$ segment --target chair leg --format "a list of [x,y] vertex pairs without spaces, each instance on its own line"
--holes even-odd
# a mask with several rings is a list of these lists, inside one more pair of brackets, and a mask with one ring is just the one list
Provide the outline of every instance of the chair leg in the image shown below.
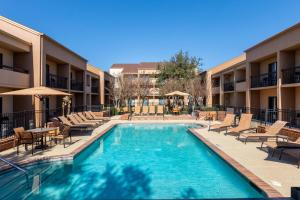
[[19,153],[19,144],[17,144],[17,156]]
[[34,144],[33,146],[34,143],[32,141],[32,156],[33,154],[33,150]]
[[271,157],[273,157],[275,152],[275,149],[272,149],[272,152]]
[[248,137],[246,137],[244,142],[246,145]]
[[63,139],[63,144],[65,149],[65,139]]
[[261,145],[261,149],[263,147],[264,141],[262,141]]
[[280,152],[279,160],[281,160],[284,149],[281,149]]

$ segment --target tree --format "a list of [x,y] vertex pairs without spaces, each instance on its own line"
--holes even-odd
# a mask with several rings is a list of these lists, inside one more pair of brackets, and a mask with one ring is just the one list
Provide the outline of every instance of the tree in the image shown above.
[[180,80],[188,80],[192,78],[194,78],[198,71],[199,66],[201,65],[200,60],[201,62],[201,59],[196,57],[190,57],[188,53],[189,52],[184,52],[181,50],[173,56],[170,60],[170,61],[160,63],[158,66],[159,73],[157,76],[157,80],[159,84],[161,84],[165,82],[165,81],[169,79]]
[[185,88],[186,92],[190,94],[190,103],[192,107],[193,112],[196,105],[197,107],[203,103],[203,99],[206,97],[207,93],[207,89],[206,76],[196,75],[198,76],[196,76],[188,81]]
[[120,108],[121,101],[123,98],[122,89],[120,85],[121,79],[121,77],[111,77],[109,83],[109,91],[110,89],[109,95],[110,101],[111,99],[113,103],[115,108]]
[[135,84],[135,92],[136,96],[140,98],[141,101],[142,99],[142,106],[143,106],[145,99],[149,94],[150,92],[149,90],[152,83],[151,82],[148,76],[143,76],[136,79]]

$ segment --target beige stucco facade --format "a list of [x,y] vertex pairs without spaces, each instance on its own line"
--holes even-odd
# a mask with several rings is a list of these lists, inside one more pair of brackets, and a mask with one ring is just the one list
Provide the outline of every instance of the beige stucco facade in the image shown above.
[[[4,92],[19,89],[40,86],[46,86],[63,91],[67,92],[72,94],[72,107],[82,106],[101,105],[101,99],[100,84],[101,70],[97,68],[88,66],[86,59],[64,46],[50,37],[46,35],[15,22],[4,17],[0,16],[0,92]],[[1,113],[8,113],[34,109],[39,110],[43,105],[36,98],[34,102],[32,97],[18,97],[0,96],[1,100]],[[55,109],[62,106],[62,97],[49,97],[46,104],[46,109]]]
[[[216,105],[221,105],[259,109],[275,109],[284,111],[287,110],[293,110],[299,118],[300,123],[300,34],[300,23],[277,34],[246,50],[243,55],[208,70],[211,81],[211,86],[208,86],[208,106]],[[284,114],[278,114],[279,119],[285,120]],[[231,82],[233,88],[228,88]]]

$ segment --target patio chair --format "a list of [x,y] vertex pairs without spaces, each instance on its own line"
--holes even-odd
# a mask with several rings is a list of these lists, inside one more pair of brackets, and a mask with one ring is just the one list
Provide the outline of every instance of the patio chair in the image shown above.
[[164,106],[160,105],[158,105],[157,108],[157,112],[156,113],[157,115],[161,114],[163,117],[164,120]]
[[155,113],[155,106],[149,106],[149,112],[150,116],[151,114],[155,115],[156,111]]
[[229,132],[233,135],[235,135],[239,137],[242,132],[251,130],[255,129],[256,131],[256,128],[251,128],[252,114],[242,114],[239,122],[238,126],[233,128],[228,129],[228,133]]
[[57,140],[59,140],[63,141],[64,149],[65,147],[65,139],[68,138],[69,138],[70,143],[71,145],[72,141],[70,131],[70,126],[66,126],[66,124],[62,129],[62,131],[60,132],[61,133],[55,136],[50,137],[57,143]]
[[94,123],[99,126],[100,125],[101,125],[102,120],[88,120],[82,113],[78,112],[78,113],[73,114],[78,117],[76,118],[79,118],[82,122],[87,123]]
[[244,141],[246,145],[248,139],[251,138],[257,138],[261,140],[262,141],[262,145],[261,146],[263,145],[264,141],[266,141],[271,138],[278,138],[279,136],[283,138],[288,138],[285,136],[280,136],[279,133],[283,127],[287,124],[287,122],[278,120],[269,127],[265,133],[246,133],[240,134],[240,138],[244,138],[245,141]]
[[33,156],[34,148],[34,143],[36,143],[41,141],[40,139],[42,138],[34,136],[32,133],[28,132],[27,133],[23,127],[17,127],[19,128],[14,128],[15,136],[15,144],[17,147],[17,154],[19,154],[19,146],[23,144],[25,145],[25,149],[26,151],[28,150],[28,146],[26,145],[31,145],[31,152]]
[[69,126],[71,129],[72,130],[80,130],[78,131],[88,130],[92,129],[92,127],[88,125],[76,124],[74,124],[67,119],[67,118],[63,116],[59,116],[58,119],[65,125]]
[[226,129],[226,134],[229,126],[230,127],[231,127],[234,121],[235,117],[235,115],[233,114],[226,114],[226,115],[222,123],[221,124],[217,124],[215,125],[209,126],[209,130],[208,131],[214,130],[218,130],[218,133],[220,133],[221,129]]
[[148,115],[149,113],[149,107],[147,106],[143,106],[142,109],[142,114],[144,115]]

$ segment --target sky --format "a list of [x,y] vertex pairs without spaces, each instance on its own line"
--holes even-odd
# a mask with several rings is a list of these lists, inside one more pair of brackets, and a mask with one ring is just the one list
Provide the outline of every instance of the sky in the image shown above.
[[226,61],[243,53],[244,50],[296,23],[300,22],[300,0],[105,0],[31,0],[27,1],[13,0],[0,0],[1,5],[0,10],[1,15],[48,35],[87,59],[89,63],[107,71],[113,63],[131,63],[165,61],[180,50],[187,51],[190,55],[201,58],[203,63],[202,69],[207,69]]

